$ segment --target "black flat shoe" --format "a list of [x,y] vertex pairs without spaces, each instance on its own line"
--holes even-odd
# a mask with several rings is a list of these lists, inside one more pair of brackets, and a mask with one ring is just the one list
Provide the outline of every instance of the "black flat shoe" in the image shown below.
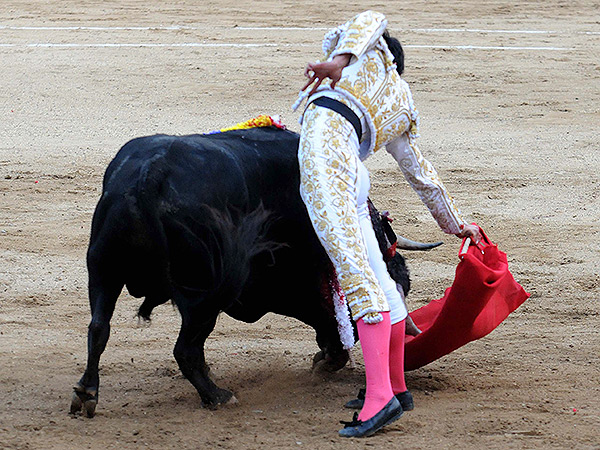
[[[399,400],[404,411],[410,411],[414,409],[414,403],[413,398],[411,393],[408,390],[401,393],[395,395],[398,400]],[[353,409],[362,409],[364,402],[366,391],[365,389],[360,389],[358,393],[357,398],[349,401],[344,405],[346,408]]]
[[345,427],[338,432],[341,437],[367,437],[372,435],[385,426],[395,421],[401,417],[403,413],[402,407],[395,395],[381,410],[370,419],[366,421],[358,420],[358,413],[355,413],[352,421],[348,422],[340,421]]

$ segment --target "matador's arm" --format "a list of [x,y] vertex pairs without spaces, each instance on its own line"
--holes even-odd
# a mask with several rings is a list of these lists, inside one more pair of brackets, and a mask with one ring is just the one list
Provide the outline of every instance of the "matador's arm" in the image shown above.
[[327,59],[330,59],[341,54],[351,54],[353,57],[350,62],[351,64],[362,56],[369,50],[376,46],[379,40],[382,36],[387,26],[387,20],[383,14],[371,11],[366,11],[359,14],[341,26],[328,32],[323,41],[323,50]]
[[406,133],[386,145],[386,149],[396,160],[406,179],[427,207],[443,231],[450,234],[460,234],[466,223],[463,218],[453,199],[446,189],[432,164],[420,152],[416,143],[416,138]]

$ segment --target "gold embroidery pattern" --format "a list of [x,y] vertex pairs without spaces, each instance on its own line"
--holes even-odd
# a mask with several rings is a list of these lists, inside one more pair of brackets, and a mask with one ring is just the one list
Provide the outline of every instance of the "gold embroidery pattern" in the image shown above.
[[367,51],[374,46],[381,36],[387,25],[387,21],[383,14],[371,11],[366,11],[359,14],[336,30],[333,30],[327,35],[331,35],[330,42],[323,46],[327,58],[343,53],[351,53],[358,59]]
[[[336,90],[346,92],[351,100],[357,102],[368,115],[368,122],[373,128],[374,139],[368,155],[375,151],[407,131],[416,133],[416,113],[412,105],[412,100],[408,86],[400,77],[396,71],[392,56],[382,35],[388,23],[383,14],[371,11],[365,11],[339,27],[328,32],[324,39],[323,46],[326,60],[343,53],[352,53],[356,59],[344,69],[343,76],[336,86]],[[320,89],[328,89],[326,84]]]
[[360,102],[367,111],[373,122],[376,131],[375,152],[389,142],[411,129],[413,112],[410,103],[410,97],[408,86],[395,71],[388,71],[382,54],[378,52],[369,52],[364,58],[362,64],[340,80],[336,87],[345,91]]
[[416,143],[416,138],[408,138],[408,144],[410,153],[398,162],[409,184],[413,187],[438,223],[443,230],[448,233],[456,233],[460,232],[460,224],[465,223],[452,197],[447,191],[443,183],[436,170],[428,160],[424,158]]
[[[342,78],[336,85],[337,98],[344,96],[347,103],[351,103],[362,111],[370,134],[370,139],[362,144],[360,158],[364,159],[374,152],[398,139],[408,139],[408,144],[403,155],[397,160],[406,178],[428,208],[442,229],[448,233],[458,233],[460,224],[465,223],[452,198],[448,193],[434,168],[419,152],[416,142],[418,135],[418,114],[414,106],[409,86],[398,74],[394,67],[391,54],[381,35],[386,24],[385,16],[369,11],[358,15],[348,22],[328,33],[323,41],[323,48],[328,59],[340,53],[352,53],[357,59],[344,69]],[[329,89],[326,84],[318,92]]]
[[340,285],[346,296],[354,320],[362,317],[369,321],[378,321],[379,313],[389,310],[385,296],[370,266],[358,218],[356,199],[356,192],[358,156],[350,145],[354,130],[350,123],[333,111],[311,105],[305,113],[299,151],[301,182],[300,192],[308,211],[315,230],[336,269]]
[[[410,158],[399,163],[407,179],[436,219],[441,228],[446,232],[455,233],[459,232],[459,226],[464,221],[452,198],[448,193],[433,166],[421,155],[416,144],[418,133],[418,114],[414,106],[409,86],[398,74],[396,70],[391,70],[392,64],[384,50],[386,46],[380,42],[377,46],[370,47],[358,61],[344,69],[344,75],[336,86],[336,91],[346,92],[349,100],[360,104],[370,121],[375,136],[372,151],[373,153],[406,133],[413,153]],[[353,38],[355,42],[366,42],[373,39],[373,22],[360,15],[344,26],[346,31],[342,33],[332,54],[345,52],[354,47],[349,43]],[[369,156],[370,152],[365,151],[365,155],[360,154],[362,159]],[[361,33],[366,35],[359,39]]]

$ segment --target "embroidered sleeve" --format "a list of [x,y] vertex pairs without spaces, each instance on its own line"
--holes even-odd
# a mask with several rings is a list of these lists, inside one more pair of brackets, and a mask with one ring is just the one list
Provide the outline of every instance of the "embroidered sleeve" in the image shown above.
[[416,136],[406,133],[386,145],[386,149],[398,163],[406,179],[427,207],[443,231],[450,234],[455,234],[461,232],[460,225],[466,224],[452,198],[447,191],[432,164],[421,154],[416,143]]
[[387,20],[383,14],[371,11],[366,11],[359,14],[343,25],[330,31],[325,37],[323,44],[323,50],[327,58],[332,58],[340,54],[350,53],[357,59],[364,55],[366,52],[376,46],[384,31],[387,25]]

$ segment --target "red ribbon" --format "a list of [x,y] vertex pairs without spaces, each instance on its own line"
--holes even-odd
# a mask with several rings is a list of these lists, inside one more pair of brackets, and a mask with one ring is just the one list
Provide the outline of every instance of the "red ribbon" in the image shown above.
[[390,261],[396,254],[397,242],[395,242],[387,249],[384,259],[385,263],[386,262]]

